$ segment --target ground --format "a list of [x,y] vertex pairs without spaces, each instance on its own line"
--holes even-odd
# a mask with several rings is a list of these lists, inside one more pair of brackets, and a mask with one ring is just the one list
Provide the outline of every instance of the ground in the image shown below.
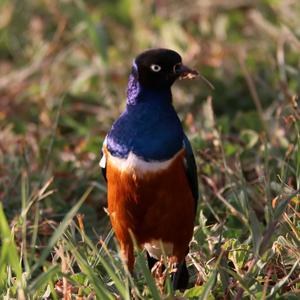
[[98,165],[101,145],[106,133],[125,105],[126,85],[133,58],[144,49],[157,46],[171,48],[181,53],[186,64],[197,69],[213,85],[214,90],[202,80],[180,81],[173,87],[174,103],[196,155],[201,194],[191,248],[187,260],[191,276],[189,289],[176,295],[185,299],[298,299],[300,288],[299,248],[300,234],[299,190],[300,186],[300,121],[299,96],[300,5],[297,0],[227,1],[165,1],[116,0],[112,1],[78,0],[1,0],[0,6],[0,296],[5,299],[61,299],[113,299],[117,297],[128,299],[129,284],[139,299],[171,299],[174,295],[166,277],[157,269],[153,280],[145,264],[144,254],[137,251],[137,261],[134,279],[128,276],[120,259],[106,211],[106,186]]

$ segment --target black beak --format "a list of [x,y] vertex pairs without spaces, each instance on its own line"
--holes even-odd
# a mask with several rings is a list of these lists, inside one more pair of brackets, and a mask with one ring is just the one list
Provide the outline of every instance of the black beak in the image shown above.
[[182,64],[176,64],[174,68],[174,72],[179,78],[180,79],[193,79],[199,75],[199,73],[195,70],[193,70],[186,66]]

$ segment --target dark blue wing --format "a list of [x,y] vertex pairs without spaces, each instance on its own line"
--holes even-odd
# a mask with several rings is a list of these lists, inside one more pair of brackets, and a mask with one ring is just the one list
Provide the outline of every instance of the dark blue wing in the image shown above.
[[103,151],[103,147],[105,144],[106,146],[106,137],[103,143],[103,145],[101,149],[101,153],[100,151],[101,157],[100,162],[99,164],[101,168],[102,174],[105,180],[106,181],[107,181],[106,172],[106,159],[105,155]]
[[186,158],[186,170],[188,179],[190,186],[195,202],[195,207],[197,210],[197,205],[199,194],[198,182],[197,169],[195,159],[191,145],[185,134],[183,142],[186,153],[185,160]]

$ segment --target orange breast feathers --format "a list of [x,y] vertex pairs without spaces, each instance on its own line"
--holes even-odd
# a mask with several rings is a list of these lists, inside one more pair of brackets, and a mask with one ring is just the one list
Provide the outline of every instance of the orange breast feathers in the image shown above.
[[137,242],[140,246],[147,245],[147,249],[151,248],[151,244],[156,245],[152,248],[156,248],[159,240],[171,247],[167,247],[173,252],[169,253],[177,263],[183,261],[188,251],[188,246],[192,237],[195,212],[195,204],[186,174],[184,163],[185,150],[183,149],[176,154],[173,158],[165,162],[156,162],[152,163],[143,161],[130,152],[128,159],[122,159],[111,156],[104,145],[104,152],[107,162],[108,202],[108,208],[113,229],[120,244],[123,258],[127,262],[129,270],[132,271],[134,263],[133,246],[130,231],[132,232]]

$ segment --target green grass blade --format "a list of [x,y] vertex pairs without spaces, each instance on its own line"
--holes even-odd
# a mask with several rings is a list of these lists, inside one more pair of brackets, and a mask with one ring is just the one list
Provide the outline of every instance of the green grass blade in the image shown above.
[[18,289],[23,289],[22,276],[22,269],[20,259],[14,239],[14,238],[4,213],[3,207],[0,201],[0,228],[1,246],[2,250],[1,251],[1,270],[0,274],[3,275],[3,271],[6,265],[11,267],[13,272],[16,274],[17,284]]
[[27,231],[27,212],[26,208],[28,200],[28,179],[25,173],[22,174],[21,187],[21,194],[22,210],[21,214],[22,230],[22,247],[23,253],[22,258],[24,263],[25,269],[28,274],[30,273],[30,267],[28,258],[27,247],[27,237],[26,239]]
[[70,250],[74,256],[80,268],[85,274],[93,285],[95,292],[97,296],[97,299],[109,300],[113,300],[114,298],[112,294],[106,289],[101,279],[95,273],[93,269],[88,263],[87,261],[81,253],[76,248],[76,247],[71,241],[65,240]]
[[269,224],[264,233],[261,244],[260,245],[259,254],[261,255],[267,250],[268,246],[268,245],[273,234],[276,229],[276,227],[281,218],[281,217],[285,210],[291,199],[296,196],[299,192],[298,190],[297,192],[290,195],[284,200],[280,200],[280,197],[278,200],[278,204],[275,209],[273,213],[273,221]]
[[50,240],[47,246],[43,251],[40,258],[36,264],[34,265],[33,270],[35,270],[40,266],[41,266],[46,259],[49,253],[52,249],[61,236],[62,236],[74,217],[81,206],[91,192],[93,188],[94,187],[91,187],[87,189],[87,190],[83,195],[79,201],[75,205],[67,214],[50,239]]
[[161,247],[164,263],[164,264],[166,267],[166,273],[165,284],[165,288],[167,295],[174,295],[174,291],[173,287],[169,270],[168,261],[168,260],[163,243],[160,240],[160,249]]
[[149,288],[151,294],[154,300],[160,300],[161,298],[160,294],[157,288],[154,280],[151,274],[147,264],[145,258],[143,254],[139,249],[138,251],[137,258],[137,262],[139,267],[143,273],[146,283]]
[[221,268],[234,278],[238,281],[241,287],[251,295],[254,297],[256,296],[251,291],[249,288],[249,283],[247,283],[245,279],[244,279],[237,273],[227,268],[225,268],[221,267]]
[[[107,272],[113,281],[115,286],[119,292],[122,299],[128,299],[130,300],[129,292],[129,288],[127,284],[124,285],[124,284],[117,275],[120,271],[114,263],[114,258],[110,255],[108,251],[106,251],[109,260],[112,265],[112,267],[108,264],[104,258],[100,255],[97,258],[98,263],[100,262]],[[96,256],[98,253],[97,249],[89,238],[85,233],[84,231],[79,230],[79,228],[77,228],[81,233],[82,237],[85,242],[93,252]],[[96,264],[92,263],[93,267],[94,266]],[[105,246],[104,249],[105,251]]]
[[223,252],[221,252],[217,260],[213,270],[209,278],[203,287],[203,290],[201,295],[199,298],[199,300],[204,300],[208,299],[209,295],[212,290],[212,289],[216,282],[218,272],[218,268],[220,264],[223,254]]
[[115,272],[111,266],[101,257],[100,258],[100,262],[103,266],[113,281],[115,286],[118,290],[120,292],[120,296],[124,299],[130,299],[128,292],[129,292],[129,289],[126,283],[125,285],[117,276]]
[[262,235],[261,231],[260,224],[254,211],[251,207],[249,210],[249,221],[251,236],[252,236],[253,250],[254,254],[257,255],[259,254],[260,244],[262,240]]
[[95,260],[94,265],[95,267],[99,262],[99,257],[101,257],[101,254],[102,256],[105,250],[106,245],[108,245],[109,241],[110,241],[114,234],[114,233],[113,229],[111,229],[103,242],[103,243],[100,248],[98,252],[97,256]]
[[48,282],[53,280],[54,276],[58,275],[60,272],[60,266],[58,265],[53,265],[46,271],[45,271],[40,275],[36,278],[35,278],[33,282],[29,285],[28,290],[29,293],[33,294],[37,291],[35,290],[42,288],[40,287],[47,284],[50,283]]

